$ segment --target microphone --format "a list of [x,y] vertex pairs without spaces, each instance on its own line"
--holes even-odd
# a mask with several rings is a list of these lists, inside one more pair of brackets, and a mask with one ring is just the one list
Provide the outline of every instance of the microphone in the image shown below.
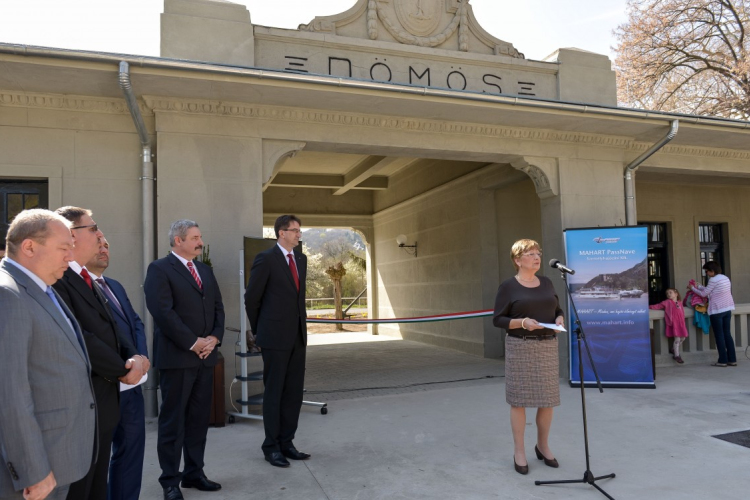
[[551,259],[549,262],[550,267],[560,270],[561,272],[573,275],[575,274],[575,271],[567,267],[560,263],[561,262],[557,259]]

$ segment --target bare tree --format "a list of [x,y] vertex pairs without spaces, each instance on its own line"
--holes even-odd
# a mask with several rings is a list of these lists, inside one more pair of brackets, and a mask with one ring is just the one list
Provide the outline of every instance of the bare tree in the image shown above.
[[618,78],[618,99],[621,105],[692,114],[718,116],[737,119],[750,119],[750,0],[628,0],[629,21],[614,30],[619,43],[615,49]]

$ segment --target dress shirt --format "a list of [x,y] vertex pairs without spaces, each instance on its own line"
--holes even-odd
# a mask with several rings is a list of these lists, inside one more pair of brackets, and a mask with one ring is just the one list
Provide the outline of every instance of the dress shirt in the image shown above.
[[296,265],[296,259],[293,250],[291,251],[286,250],[281,244],[277,242],[277,245],[281,250],[284,255],[288,266],[288,256],[291,255],[295,263],[295,271],[296,269],[298,280],[299,278],[299,271]]
[[[180,262],[184,265],[186,269],[190,272],[190,268],[188,266],[188,260],[182,257],[174,252],[172,252],[173,255],[178,258]],[[201,278],[197,268],[197,266],[193,265],[193,271],[194,269],[196,275],[200,278],[201,282],[204,280]]]
[[[6,256],[5,260],[15,266],[23,272],[39,286],[46,295],[48,286],[44,281],[31,271],[20,264],[16,262],[10,258]],[[78,338],[78,335],[69,317],[64,311],[61,305],[59,303],[55,303],[56,307],[58,308],[67,322],[73,332],[76,333],[76,337]]]

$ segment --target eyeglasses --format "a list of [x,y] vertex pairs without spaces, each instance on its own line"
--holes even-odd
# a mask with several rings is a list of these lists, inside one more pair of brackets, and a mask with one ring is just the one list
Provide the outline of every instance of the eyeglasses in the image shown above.
[[96,224],[71,227],[70,229],[72,230],[77,229],[82,229],[91,228],[91,232],[95,232],[94,233],[98,231],[98,224],[94,223]]
[[283,229],[280,231],[285,231],[297,233],[299,233],[302,231],[298,228],[293,228],[295,229]]
[[541,258],[542,257],[542,253],[540,252],[530,252],[528,253],[524,253],[521,255],[526,256],[537,257]]

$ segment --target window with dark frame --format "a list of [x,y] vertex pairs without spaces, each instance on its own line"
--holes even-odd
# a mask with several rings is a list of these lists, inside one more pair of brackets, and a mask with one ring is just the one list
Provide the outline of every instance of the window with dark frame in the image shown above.
[[724,273],[726,273],[726,269],[724,255],[724,245],[723,247],[724,238],[722,224],[718,223],[699,223],[700,266],[703,286],[708,283],[708,277],[703,269],[703,265],[707,262],[714,261],[718,263]]
[[647,225],[648,231],[648,245],[647,262],[649,306],[664,301],[666,289],[671,288],[671,283],[669,267],[669,245],[667,227],[667,223],[656,223],[646,222],[641,224]]
[[48,208],[48,182],[39,180],[7,179],[0,178],[0,238],[3,248],[8,228],[10,224],[17,214],[26,209],[41,208]]

